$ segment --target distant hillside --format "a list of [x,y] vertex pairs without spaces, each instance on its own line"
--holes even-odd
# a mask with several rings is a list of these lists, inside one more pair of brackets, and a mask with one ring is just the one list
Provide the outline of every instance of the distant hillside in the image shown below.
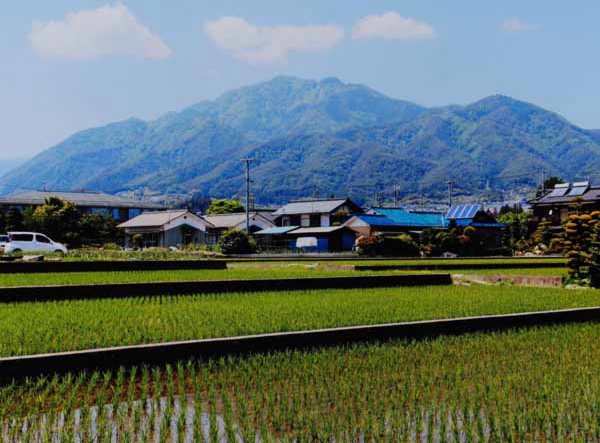
[[134,119],[78,133],[0,179],[0,190],[4,193],[19,189],[38,188],[44,181],[50,189],[95,189],[113,192],[143,189],[166,193],[199,191],[214,197],[230,197],[243,189],[241,156],[251,156],[257,160],[252,164],[254,188],[260,202],[281,202],[293,197],[313,195],[317,189],[322,194],[365,194],[399,185],[404,195],[418,190],[420,182],[425,192],[441,195],[448,177],[455,180],[457,192],[475,193],[487,186],[507,188],[536,183],[541,170],[569,178],[581,177],[600,166],[600,131],[587,131],[577,127],[552,112],[505,96],[491,96],[470,105],[427,109],[411,103],[389,98],[365,86],[348,84],[332,78],[318,82],[288,77],[277,77],[271,81],[231,91],[212,101],[206,101],[151,122]]
[[0,177],[4,175],[8,172],[25,163],[29,159],[21,158],[0,158]]

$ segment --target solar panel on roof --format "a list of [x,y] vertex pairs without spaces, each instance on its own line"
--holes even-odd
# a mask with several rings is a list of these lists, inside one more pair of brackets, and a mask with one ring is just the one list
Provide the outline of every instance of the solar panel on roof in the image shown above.
[[580,196],[584,194],[586,192],[587,188],[588,187],[575,187],[571,189],[571,191],[566,195],[569,196]]
[[550,197],[562,197],[567,193],[568,189],[568,187],[559,188],[557,187],[547,196]]
[[458,205],[456,206],[452,206],[446,215],[446,219],[466,219],[473,218],[480,209],[480,205]]

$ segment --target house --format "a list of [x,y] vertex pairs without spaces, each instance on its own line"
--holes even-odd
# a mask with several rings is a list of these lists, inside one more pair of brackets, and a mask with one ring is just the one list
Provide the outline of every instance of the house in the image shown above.
[[[233,213],[231,214],[205,215],[200,217],[208,223],[207,232],[207,240],[208,244],[216,244],[223,233],[229,230],[246,230],[246,213]],[[249,219],[250,225],[249,230],[251,234],[275,226],[273,222],[259,213],[255,212],[249,212]]]
[[299,229],[299,226],[284,226],[282,227],[276,226],[259,231],[254,234],[254,238],[262,250],[286,250],[290,248],[290,239],[286,234],[294,230]]
[[342,224],[353,214],[363,213],[362,208],[348,198],[317,199],[295,200],[291,201],[273,213],[275,220],[276,226],[299,226],[302,228],[307,228],[328,227]]
[[446,223],[448,228],[457,227],[466,227],[470,226],[476,229],[486,249],[500,248],[502,241],[502,232],[507,226],[502,223],[498,223],[495,217],[488,212],[483,210],[482,206],[478,204],[470,205],[457,205],[450,208],[445,216]]
[[592,186],[587,182],[565,183],[556,184],[553,189],[546,192],[542,195],[528,202],[531,206],[532,210],[532,216],[531,221],[536,224],[547,219],[555,226],[559,226],[567,219],[569,211],[569,206],[573,204],[574,200],[578,198],[582,205],[583,210],[589,212],[600,210],[600,187],[596,186]]
[[401,230],[405,232],[414,232],[419,233],[426,229],[445,229],[447,224],[443,212],[429,211],[410,211],[403,208],[393,207],[374,207],[367,213],[372,214],[385,216],[395,222],[397,226],[401,227]]
[[0,198],[0,206],[6,213],[10,207],[16,207],[22,210],[29,207],[35,208],[44,204],[47,198],[52,197],[57,197],[66,201],[72,202],[82,214],[95,213],[99,212],[109,214],[118,221],[127,221],[145,211],[154,211],[167,209],[160,204],[121,197],[100,192],[84,191],[77,192],[65,191],[26,191],[20,193]]
[[145,212],[117,226],[125,231],[125,246],[130,247],[134,246],[145,247],[179,247],[183,245],[207,243],[207,229],[212,226],[204,219],[186,210],[182,209],[152,212]]
[[391,219],[384,215],[374,214],[359,214],[352,217],[344,223],[344,226],[352,230],[361,236],[370,237],[379,234],[383,235],[392,234],[396,234],[405,230],[404,226]]
[[298,251],[299,250],[309,252],[332,252],[351,251],[354,245],[357,233],[345,226],[325,226],[323,227],[309,227],[305,228],[301,227],[290,231],[285,234],[288,239],[288,245],[289,249]]

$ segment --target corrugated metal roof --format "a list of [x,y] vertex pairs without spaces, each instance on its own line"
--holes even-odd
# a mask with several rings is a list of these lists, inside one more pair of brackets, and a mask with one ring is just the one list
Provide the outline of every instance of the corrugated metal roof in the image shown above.
[[85,192],[55,191],[27,191],[11,195],[7,197],[0,198],[0,204],[25,206],[30,205],[43,205],[48,197],[57,197],[73,203],[77,206],[92,207],[125,208],[154,209],[165,209],[162,205],[155,203],[126,198],[108,194],[101,192],[93,192],[89,191]]
[[472,205],[460,205],[452,206],[449,210],[446,215],[446,219],[450,220],[453,219],[473,219],[477,213],[481,210],[481,205],[476,204]]
[[318,227],[300,228],[290,232],[290,234],[297,235],[325,234],[337,231],[346,228],[343,226],[332,226],[328,227]]
[[317,213],[330,213],[347,202],[347,199],[325,199],[321,200],[306,200],[292,201],[275,211],[273,215],[278,216]]
[[152,212],[145,212],[119,225],[120,228],[136,228],[157,227],[161,227],[182,216],[186,216],[192,218],[205,224],[209,224],[197,216],[184,209],[176,210]]
[[262,230],[255,233],[255,235],[271,235],[284,234],[297,229],[300,228],[297,226],[286,226],[282,227],[273,227]]
[[403,225],[393,220],[385,215],[371,215],[361,214],[354,216],[371,226],[386,227],[384,226],[393,227],[398,227]]
[[400,226],[426,228],[443,228],[445,225],[443,214],[436,212],[411,212],[402,208],[372,208],[376,213],[384,215],[395,222]]

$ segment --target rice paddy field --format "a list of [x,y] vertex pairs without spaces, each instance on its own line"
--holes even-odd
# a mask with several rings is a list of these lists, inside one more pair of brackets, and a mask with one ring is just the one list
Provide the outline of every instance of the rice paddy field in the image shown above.
[[[393,442],[429,443],[504,442],[600,442],[600,323],[585,323],[420,340],[399,340],[201,360],[180,361],[158,366],[123,367],[114,371],[84,371],[0,383],[0,441],[13,442]],[[0,358],[113,346],[421,320],[600,306],[600,290],[473,285],[451,286],[216,294],[14,303],[0,304]],[[237,263],[227,270],[30,274],[0,274],[0,286],[80,284],[197,280],[312,277],[395,274],[402,271],[368,272],[315,261],[298,263]],[[460,270],[462,274],[565,275],[562,268],[516,268],[497,270]]]
[[[0,274],[0,287],[17,286],[68,285],[149,282],[252,279],[329,277],[340,276],[389,275],[408,273],[455,272],[451,270],[433,271],[389,270],[385,271],[354,271],[353,264],[309,263],[288,263],[253,264],[239,263],[232,264],[228,270],[176,270],[154,271],[98,272],[40,273],[28,273]],[[567,276],[566,266],[558,268],[529,268],[521,269],[517,268],[499,269],[461,269],[455,271],[464,274],[485,274],[551,276]]]
[[124,368],[114,372],[93,372],[43,378],[0,387],[0,433],[4,441],[177,442],[385,442],[596,442],[600,437],[600,371],[597,363],[600,358],[600,324],[583,324],[514,331],[497,334],[479,334],[423,341],[397,341],[305,351],[284,352],[206,361],[185,361],[169,366]]
[[473,286],[408,287],[375,289],[302,291],[153,297],[3,304],[0,313],[0,357],[124,345],[290,331],[456,317],[596,306],[600,306],[600,292],[593,290],[576,291],[559,288],[522,288],[514,286]]

